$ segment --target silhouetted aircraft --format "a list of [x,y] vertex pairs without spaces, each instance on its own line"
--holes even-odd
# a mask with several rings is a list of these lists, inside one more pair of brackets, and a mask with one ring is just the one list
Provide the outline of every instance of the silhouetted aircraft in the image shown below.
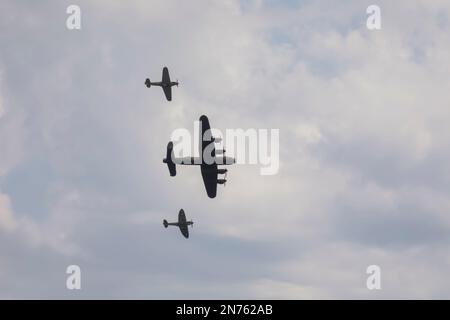
[[158,86],[162,87],[163,90],[166,97],[168,101],[171,101],[172,97],[172,91],[171,87],[175,85],[178,86],[178,81],[174,82],[171,82],[168,69],[167,67],[164,67],[162,73],[162,81],[160,82],[151,82],[149,78],[148,77],[145,81],[145,85],[149,88],[153,85],[154,86]]
[[[214,142],[220,142],[222,139],[212,137],[211,130],[208,118],[204,114],[199,119],[201,124],[200,135],[201,142],[199,145],[200,158],[189,157],[185,158],[175,158],[173,151],[173,142],[168,142],[166,158],[163,159],[163,163],[167,164],[171,176],[176,176],[176,164],[183,165],[200,165],[203,180],[207,194],[211,198],[215,198],[217,191],[217,184],[224,184],[225,186],[227,169],[219,169],[217,164],[230,165],[235,163],[235,159],[224,156],[226,150],[215,150],[214,146]],[[208,159],[205,158],[205,148],[211,157]],[[218,174],[225,174],[224,179],[218,179]],[[216,154],[222,154],[222,157],[216,157]]]
[[187,221],[186,218],[185,214],[183,209],[180,209],[178,216],[178,222],[170,223],[166,222],[168,221],[164,219],[163,222],[164,227],[166,228],[170,225],[179,227],[181,232],[185,238],[189,238],[189,234],[188,227],[189,225],[193,226],[193,221]]

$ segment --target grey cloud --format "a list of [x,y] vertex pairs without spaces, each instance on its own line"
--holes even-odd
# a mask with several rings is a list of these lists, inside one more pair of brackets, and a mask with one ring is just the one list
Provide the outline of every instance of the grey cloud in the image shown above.
[[[448,147],[445,66],[449,47],[442,40],[448,32],[448,6],[438,3],[423,11],[425,2],[393,4],[382,2],[384,29],[376,35],[365,30],[365,4],[353,0],[338,6],[327,1],[278,4],[266,3],[210,2],[205,6],[174,1],[113,3],[79,1],[83,14],[81,31],[65,30],[66,2],[18,3],[4,0],[0,51],[1,88],[0,147],[7,155],[0,158],[0,192],[11,200],[13,217],[19,227],[8,233],[1,231],[0,297],[31,298],[195,298],[326,297],[347,298],[448,297],[447,281],[437,281],[448,269],[448,209]],[[214,127],[280,128],[281,168],[277,177],[261,177],[254,166],[231,167],[228,184],[213,202],[205,196],[198,168],[185,168],[172,180],[161,162],[171,131],[181,126],[192,130],[192,122],[207,113]],[[164,103],[161,92],[144,87],[144,77],[158,78],[165,64],[180,82],[171,104]],[[162,228],[161,219],[173,219],[181,206],[196,223],[190,240],[185,242],[175,230]],[[385,290],[372,296],[365,288],[365,266],[379,262],[386,277]],[[83,268],[83,291],[70,292],[64,288],[66,266],[75,263]],[[407,5],[409,15],[422,18],[401,19]],[[301,125],[314,132],[298,133]],[[425,24],[418,30],[417,20]]]

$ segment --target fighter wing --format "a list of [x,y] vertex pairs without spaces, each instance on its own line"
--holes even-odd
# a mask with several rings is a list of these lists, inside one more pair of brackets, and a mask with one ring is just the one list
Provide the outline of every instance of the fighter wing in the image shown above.
[[186,222],[186,217],[183,209],[180,209],[178,217],[178,223],[181,224],[185,224]]
[[206,190],[208,197],[212,198],[216,198],[217,188],[217,181],[218,175],[217,168],[217,164],[212,164],[214,165],[201,165],[201,171],[203,180]]
[[168,83],[172,82],[170,80],[169,72],[167,67],[165,67],[163,68],[162,77],[162,82],[164,83]]
[[185,238],[189,238],[189,233],[188,228],[186,224],[182,225],[179,226],[181,232]]
[[180,209],[178,217],[178,222],[181,233],[187,238],[189,237],[189,233],[187,224],[186,223],[186,217],[183,209]]
[[167,100],[170,101],[171,101],[172,97],[172,90],[170,85],[168,86],[164,86],[162,87]]

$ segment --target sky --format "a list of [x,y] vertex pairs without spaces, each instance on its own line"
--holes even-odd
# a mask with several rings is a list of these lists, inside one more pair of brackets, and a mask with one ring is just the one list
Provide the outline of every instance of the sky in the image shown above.
[[[448,93],[450,86],[450,3],[444,0],[382,1],[272,1],[266,0],[189,1],[0,1],[0,298],[5,299],[212,299],[450,299],[450,142]],[[218,186],[217,199],[207,198],[198,168],[181,168],[173,179],[162,161],[171,132],[179,127],[193,131],[193,123],[203,114],[208,116],[212,126],[221,130],[238,128],[279,129],[280,167],[276,176],[261,175],[258,165],[236,165],[230,168],[226,187]],[[162,67],[168,66],[172,77],[181,83],[167,103],[160,88],[145,88],[144,79],[160,80]],[[161,220],[175,221],[180,207],[195,224],[187,241],[175,228],[165,230]],[[70,264],[81,267],[81,290],[66,289],[66,269]],[[368,30],[366,8],[373,3],[381,7],[381,30]],[[67,9],[72,3],[81,7],[81,30],[66,29]],[[381,269],[381,290],[368,290],[366,268],[375,264]]]

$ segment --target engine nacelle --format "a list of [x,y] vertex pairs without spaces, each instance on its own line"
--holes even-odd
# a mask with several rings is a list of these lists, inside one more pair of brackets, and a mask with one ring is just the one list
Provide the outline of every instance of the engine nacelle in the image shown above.
[[221,142],[222,140],[222,138],[218,138],[214,137],[213,136],[212,141],[217,142]]
[[220,184],[225,184],[227,180],[225,179],[217,179],[217,183]]
[[223,150],[217,149],[219,150],[215,150],[215,154],[218,155],[223,154],[221,155],[225,154],[226,150],[224,148]]
[[223,174],[227,173],[228,170],[226,169],[219,169],[217,170],[218,174]]

